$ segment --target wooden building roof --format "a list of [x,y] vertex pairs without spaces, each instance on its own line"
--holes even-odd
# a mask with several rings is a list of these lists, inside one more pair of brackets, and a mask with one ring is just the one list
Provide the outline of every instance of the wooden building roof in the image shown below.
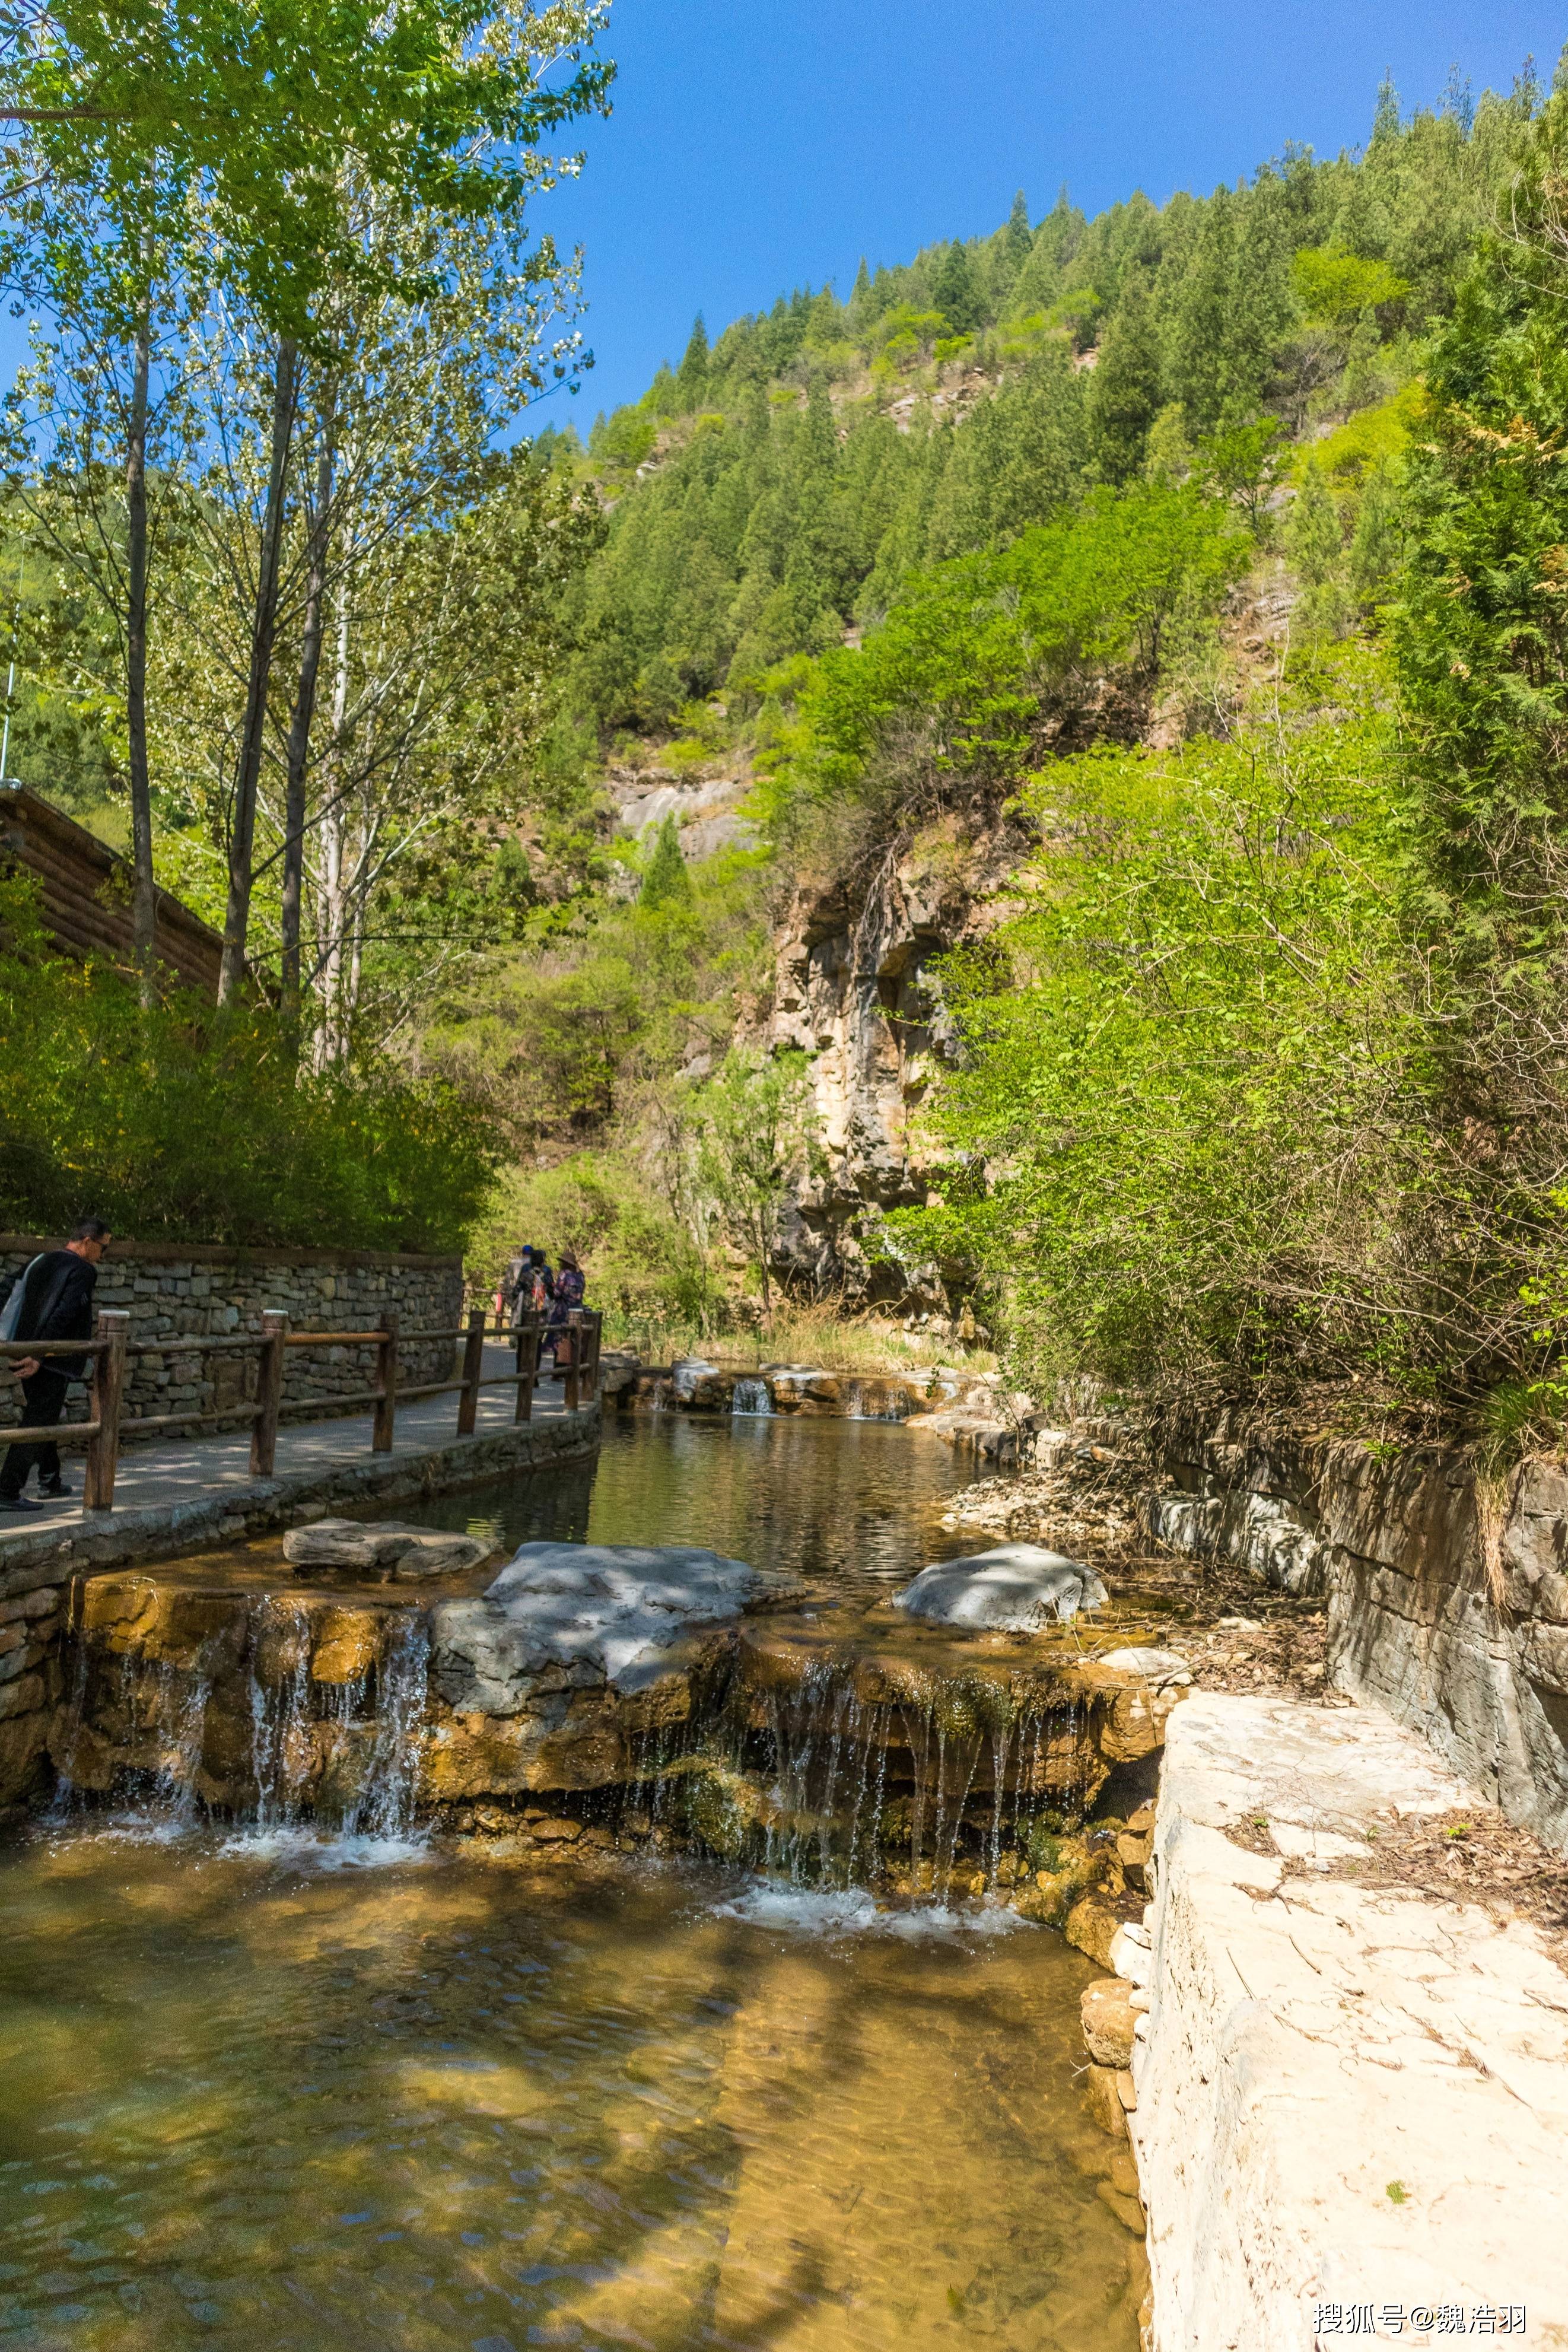
[[[96,955],[129,969],[133,961],[131,862],[25,785],[0,783],[0,853],[37,877],[44,925],[61,951],[82,959]],[[156,955],[184,984],[216,999],[222,952],[221,936],[170,894],[159,889],[155,937]]]

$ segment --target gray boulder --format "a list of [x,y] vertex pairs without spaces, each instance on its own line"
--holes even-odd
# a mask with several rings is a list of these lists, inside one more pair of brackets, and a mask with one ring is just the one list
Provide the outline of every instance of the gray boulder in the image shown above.
[[747,1609],[793,1599],[800,1590],[791,1580],[698,1548],[621,1546],[539,1541],[525,1544],[482,1596],[440,1602],[432,1613],[432,1679],[453,1710],[506,1717],[522,1711],[539,1690],[606,1685],[624,1693],[645,1687],[691,1655],[691,1633],[737,1618]]
[[300,1574],[319,1580],[423,1581],[477,1567],[496,1548],[486,1540],[465,1534],[392,1523],[370,1523],[328,1518],[289,1531],[284,1538],[284,1555]]
[[894,1605],[922,1620],[969,1630],[1036,1632],[1047,1624],[1069,1622],[1082,1611],[1098,1608],[1109,1596],[1094,1570],[1064,1556],[1029,1543],[1013,1541],[975,1555],[928,1566],[894,1599]]

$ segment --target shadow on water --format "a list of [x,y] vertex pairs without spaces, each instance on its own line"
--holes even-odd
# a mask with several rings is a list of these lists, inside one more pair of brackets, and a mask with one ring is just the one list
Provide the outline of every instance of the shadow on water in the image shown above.
[[[37,2351],[517,2352],[535,2344],[679,2351],[876,2352],[979,2340],[1013,2352],[1132,2352],[1145,2274],[1127,2157],[1095,2131],[1078,2087],[1077,1994],[1093,1971],[1051,1933],[1004,1916],[966,1925],[938,1909],[879,1913],[868,1896],[769,1885],[726,1866],[620,1859],[544,1865],[499,1841],[406,1848],[143,1811],[47,1825],[0,1862],[0,2338]],[[961,1471],[944,1451],[878,1424],[678,1422],[612,1425],[600,1465],[428,1506],[429,1521],[490,1526],[507,1545],[541,1535],[700,1542],[875,1599],[936,1549],[935,1519]]]

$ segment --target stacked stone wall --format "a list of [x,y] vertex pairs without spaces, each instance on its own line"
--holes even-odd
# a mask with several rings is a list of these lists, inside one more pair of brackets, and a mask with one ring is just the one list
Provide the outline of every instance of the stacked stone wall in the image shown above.
[[[99,1269],[96,1306],[130,1311],[131,1344],[159,1343],[158,1353],[131,1359],[127,1389],[127,1417],[220,1412],[255,1397],[258,1359],[241,1350],[201,1358],[191,1341],[260,1332],[263,1311],[283,1311],[296,1330],[346,1331],[375,1328],[387,1310],[396,1311],[402,1329],[455,1328],[464,1318],[464,1282],[461,1258],[383,1253],[247,1250],[191,1245],[155,1245],[115,1241]],[[318,1404],[329,1416],[332,1398],[371,1387],[375,1362],[370,1349],[288,1349],[286,1359],[284,1404]],[[453,1376],[454,1344],[418,1341],[400,1348],[399,1384],[404,1388]],[[31,1235],[0,1234],[0,1302],[27,1259],[61,1241]],[[0,1432],[21,1422],[21,1392],[14,1381],[0,1381]],[[71,1391],[67,1419],[88,1418],[88,1391]]]
[[1169,1424],[1155,1454],[1171,1485],[1145,1501],[1147,1531],[1174,1548],[1243,1569],[1263,1584],[1325,1602],[1329,1676],[1334,1687],[1377,1704],[1428,1739],[1451,1768],[1542,1839],[1568,1851],[1568,1466],[1559,1461],[1527,1461],[1495,1492],[1479,1483],[1474,1463],[1463,1450],[1418,1445],[1396,1451],[1329,1437],[1302,1438],[1224,1414],[1213,1422]]

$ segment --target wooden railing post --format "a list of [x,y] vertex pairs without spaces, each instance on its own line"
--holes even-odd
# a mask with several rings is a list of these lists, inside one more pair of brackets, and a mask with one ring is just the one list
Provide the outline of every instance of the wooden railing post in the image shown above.
[[600,1392],[601,1340],[603,1318],[601,1312],[592,1311],[585,1318],[589,1327],[590,1370],[588,1388],[588,1401],[591,1404],[598,1400]]
[[515,1423],[531,1421],[534,1388],[538,1359],[539,1327],[537,1319],[531,1318],[518,1325],[517,1335],[517,1370],[518,1375],[516,1394]]
[[389,1310],[382,1316],[380,1328],[382,1335],[377,1349],[377,1397],[374,1408],[372,1451],[390,1452],[393,1444],[398,1373],[399,1316],[396,1310]]
[[290,1321],[286,1312],[266,1309],[261,1316],[262,1337],[259,1354],[256,1413],[252,1429],[250,1472],[253,1478],[270,1479],[274,1475],[284,1379],[286,1338]]
[[458,1412],[457,1433],[460,1437],[472,1435],[475,1432],[480,1381],[482,1377],[486,1319],[484,1307],[474,1309],[468,1316],[464,1346],[461,1375],[463,1385]]
[[579,1409],[580,1394],[580,1366],[584,1335],[582,1309],[574,1309],[568,1312],[566,1328],[570,1350],[563,1399],[565,1410],[574,1412]]
[[129,1310],[102,1309],[98,1314],[95,1337],[109,1344],[95,1359],[93,1395],[98,1431],[87,1444],[82,1504],[83,1513],[112,1510],[126,1372],[126,1354],[130,1320]]

